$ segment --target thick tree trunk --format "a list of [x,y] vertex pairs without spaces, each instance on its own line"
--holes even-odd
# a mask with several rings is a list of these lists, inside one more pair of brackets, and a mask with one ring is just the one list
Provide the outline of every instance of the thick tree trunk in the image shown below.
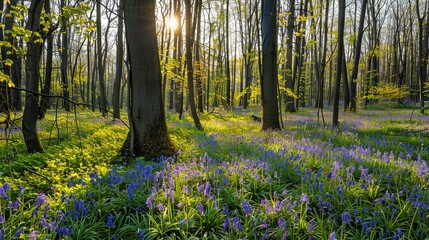
[[[37,131],[37,121],[39,105],[38,104],[38,95],[33,93],[27,92],[26,95],[25,108],[23,113],[22,126],[22,130],[28,153],[43,152],[43,148],[39,139]],[[39,92],[39,82],[40,66],[39,68],[42,47],[42,43],[38,42],[39,38],[34,34],[32,34],[27,45],[27,49],[26,56],[27,60],[26,65],[26,75],[27,89],[35,92]],[[33,32],[40,32],[40,21],[42,9],[44,1],[42,0],[32,0],[28,13],[29,14],[28,18],[27,29]]]
[[262,105],[263,109],[262,126],[262,130],[273,129],[280,129],[278,109],[278,77],[277,54],[278,41],[277,34],[277,0],[265,0],[262,4],[262,36],[263,40],[262,47],[262,57],[263,69],[261,89],[262,89]]
[[120,95],[122,74],[123,66],[123,12],[124,0],[120,0],[118,11],[118,28],[117,35],[116,58],[116,66],[115,79],[113,89],[112,103],[113,111],[114,118],[120,118]]
[[168,135],[165,117],[164,102],[162,98],[162,82],[161,71],[156,33],[155,0],[126,0],[124,3],[124,10],[126,35],[130,68],[129,83],[130,95],[129,118],[131,129],[126,140],[123,145],[121,151],[124,154],[130,153],[132,155],[141,156],[149,160],[161,155],[171,155],[175,154],[175,149]]

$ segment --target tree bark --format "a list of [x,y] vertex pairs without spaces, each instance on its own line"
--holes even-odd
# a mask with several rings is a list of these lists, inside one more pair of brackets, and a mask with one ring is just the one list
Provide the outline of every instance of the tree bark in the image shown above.
[[104,72],[103,58],[102,43],[101,26],[102,28],[101,17],[101,5],[100,1],[97,1],[96,6],[97,29],[97,64],[98,76],[100,92],[99,98],[100,96],[99,102],[101,109],[102,116],[105,117],[107,116],[107,102],[105,85]]
[[195,125],[197,129],[201,130],[203,129],[198,116],[195,103],[193,77],[193,70],[192,47],[193,44],[192,39],[192,25],[191,20],[192,22],[191,4],[190,0],[185,0],[186,22],[186,49],[186,54],[188,87],[188,98],[192,117]]
[[131,156],[141,156],[149,160],[162,155],[169,156],[175,154],[175,149],[171,141],[167,132],[167,126],[165,118],[164,102],[162,96],[162,82],[161,71],[156,33],[155,0],[125,0],[124,5],[125,27],[130,69],[129,80],[130,97],[129,116],[130,125],[131,129],[126,140],[121,149],[123,155],[131,154]]
[[364,25],[365,19],[366,7],[368,0],[362,0],[361,15],[360,15],[358,31],[357,37],[355,45],[355,49],[353,67],[350,80],[351,81],[350,85],[351,85],[350,105],[350,109],[352,112],[356,112],[357,106],[356,100],[357,96],[357,78],[359,65],[361,49],[363,35]]
[[114,114],[113,118],[120,118],[120,92],[121,86],[120,88],[121,83],[123,67],[123,54],[124,56],[123,49],[123,12],[124,0],[120,0],[119,4],[118,13],[118,28],[117,35],[116,58],[116,68],[114,84],[113,88],[112,105]]
[[[42,9],[44,1],[42,0],[32,0],[28,13],[27,29],[33,32],[27,44],[27,50],[26,55],[27,59],[26,66],[26,81],[27,89],[35,92],[39,92],[40,57],[41,58],[42,43],[38,42],[39,38],[33,33],[40,32],[40,21]],[[28,153],[43,152],[43,148],[39,139],[37,131],[38,103],[39,98],[37,94],[27,92],[26,95],[25,108],[23,113],[22,126],[22,130]]]
[[263,65],[261,89],[262,89],[262,105],[263,109],[262,126],[262,130],[273,129],[280,129],[278,109],[278,77],[277,54],[278,41],[277,34],[277,0],[264,0],[262,3],[262,36],[263,40],[262,45],[262,61]]
[[[54,34],[50,33],[46,36],[46,62],[45,79],[44,84],[42,90],[42,94],[40,105],[38,118],[42,120],[45,116],[46,112],[49,107],[49,98],[45,95],[49,95],[51,87],[52,72],[53,60],[53,35]],[[45,12],[49,15],[51,14],[51,10],[50,1],[46,1],[44,6]]]
[[345,4],[345,0],[339,0],[339,4],[338,27],[338,43],[337,58],[336,75],[334,91],[334,98],[333,115],[333,119],[332,123],[336,128],[339,124],[339,109],[340,89],[341,77],[343,65],[344,51],[344,35],[345,15],[345,11],[346,7]]

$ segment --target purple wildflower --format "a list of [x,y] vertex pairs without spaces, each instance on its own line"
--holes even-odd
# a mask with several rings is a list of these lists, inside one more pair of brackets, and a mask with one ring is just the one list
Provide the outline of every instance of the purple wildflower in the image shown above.
[[107,220],[107,221],[106,225],[110,228],[114,228],[115,227],[114,222],[114,216],[111,214],[110,214]]
[[37,208],[38,207],[45,203],[46,201],[46,195],[44,193],[40,193],[37,197],[34,204]]
[[248,216],[252,214],[252,207],[245,199],[241,205],[242,205],[243,212],[244,212],[246,216]]
[[35,230],[31,232],[30,235],[30,239],[32,240],[36,240],[37,238],[38,231],[35,231]]
[[3,216],[1,212],[0,213],[0,224],[3,224],[5,221]]
[[304,203],[309,203],[309,198],[307,194],[303,193],[302,192],[300,199],[301,202]]
[[22,233],[25,228],[24,227],[20,227],[22,228],[18,229],[18,231],[14,234],[12,238],[15,238],[13,239],[18,238],[20,237]]
[[352,216],[349,212],[345,212],[341,215],[341,219],[344,224],[348,224],[353,221]]
[[227,217],[224,221],[222,231],[225,233],[230,227],[230,219]]
[[204,193],[205,196],[209,198],[211,195],[211,187],[209,182],[206,182]]
[[334,233],[333,231],[329,236],[329,240],[337,240],[336,235],[335,231]]
[[232,221],[233,223],[234,230],[239,231],[237,230],[242,230],[243,226],[241,225],[240,220],[238,216],[234,217]]
[[137,230],[138,238],[141,239],[146,239],[143,232],[139,227]]
[[196,205],[196,209],[200,212],[201,215],[204,215],[204,208],[201,202]]

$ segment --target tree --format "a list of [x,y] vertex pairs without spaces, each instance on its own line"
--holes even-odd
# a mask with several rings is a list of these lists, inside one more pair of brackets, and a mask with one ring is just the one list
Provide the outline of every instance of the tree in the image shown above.
[[351,82],[350,86],[351,84],[350,106],[350,110],[354,112],[356,111],[356,107],[357,87],[357,81],[358,69],[360,57],[362,41],[364,26],[365,15],[366,11],[366,7],[368,0],[363,0],[362,2],[361,13],[359,21],[359,24],[358,33],[355,45],[354,59],[352,72],[350,80]]
[[336,74],[334,92],[334,97],[333,116],[333,120],[332,122],[333,126],[339,126],[339,121],[338,119],[339,115],[339,106],[340,90],[341,76],[343,71],[344,49],[344,36],[345,14],[345,8],[346,10],[345,0],[339,0],[339,4],[338,25],[338,40],[337,61]]
[[[68,40],[69,42],[68,35],[68,22],[65,11],[67,6],[65,0],[61,0],[61,6],[60,4],[61,10],[61,26],[60,30],[61,40],[60,48],[61,64],[60,68],[61,70],[61,80],[63,92],[63,96],[67,99],[69,99],[69,93],[68,68],[69,55],[68,52]],[[70,106],[69,102],[65,99],[64,104],[65,111],[70,111]]]
[[[285,78],[285,87],[289,89],[292,93],[294,90],[295,82],[292,73],[293,46],[294,25],[295,13],[295,0],[291,0],[289,4],[289,10],[287,22],[287,26],[286,47],[287,45],[286,54],[286,58],[285,69],[286,73]],[[294,103],[294,98],[288,94],[285,98],[285,102],[286,112],[294,112],[296,111]]]
[[123,57],[123,5],[124,0],[120,0],[119,2],[118,13],[118,28],[117,35],[116,58],[116,70],[114,83],[113,90],[112,103],[114,114],[113,114],[115,118],[120,118],[120,88],[122,75]]
[[98,0],[96,4],[96,8],[97,28],[97,64],[98,76],[100,91],[100,96],[99,103],[101,108],[102,116],[105,117],[107,116],[107,102],[105,86],[104,72],[105,68],[105,64],[103,64],[102,38],[101,31],[101,25],[102,27],[101,18],[101,5],[100,0]]
[[161,155],[171,155],[175,154],[175,148],[168,135],[165,116],[164,103],[162,96],[162,81],[157,39],[156,33],[155,0],[126,0],[124,3],[124,14],[126,37],[130,68],[129,79],[129,87],[130,91],[129,102],[129,112],[130,130],[126,139],[120,151],[124,154],[130,153],[132,155],[141,156],[148,160]]
[[262,128],[263,130],[270,129],[280,129],[278,110],[278,77],[277,54],[278,41],[277,34],[277,0],[264,0],[262,3],[262,36],[263,40],[262,49],[262,54],[263,70],[261,87],[262,89],[262,99],[263,115],[262,119],[263,123]]
[[27,44],[26,61],[26,85],[28,90],[33,92],[26,92],[25,105],[22,120],[22,130],[28,153],[43,152],[43,148],[39,139],[36,126],[39,106],[38,103],[39,96],[38,95],[39,86],[40,62],[42,46],[42,41],[40,37],[41,24],[40,23],[42,10],[44,1],[42,0],[32,0],[28,13],[28,20],[26,28],[32,32],[32,33]]
[[[49,99],[47,95],[49,95],[51,88],[52,71],[53,63],[53,41],[54,35],[50,32],[49,32],[46,37],[46,49],[45,80],[42,89],[42,94],[44,94],[41,98],[39,110],[39,119],[43,119],[49,106]],[[47,16],[46,18],[49,18],[51,14],[51,6],[50,1],[46,1],[44,5],[45,12]],[[46,19],[46,22],[51,22]]]
[[196,128],[202,130],[202,126],[199,119],[197,112],[195,103],[193,77],[194,72],[193,70],[192,47],[193,44],[192,39],[192,21],[191,4],[190,0],[185,0],[186,16],[186,34],[185,38],[186,42],[186,58],[188,85],[188,99],[193,120]]

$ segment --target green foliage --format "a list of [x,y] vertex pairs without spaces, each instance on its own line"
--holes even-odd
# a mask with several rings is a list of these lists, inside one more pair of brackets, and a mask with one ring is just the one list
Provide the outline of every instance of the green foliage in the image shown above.
[[375,100],[385,100],[400,99],[405,97],[409,95],[409,89],[406,85],[402,85],[401,87],[396,86],[395,84],[391,83],[380,82],[378,86],[372,86],[369,91],[367,95],[363,97],[368,99]]

